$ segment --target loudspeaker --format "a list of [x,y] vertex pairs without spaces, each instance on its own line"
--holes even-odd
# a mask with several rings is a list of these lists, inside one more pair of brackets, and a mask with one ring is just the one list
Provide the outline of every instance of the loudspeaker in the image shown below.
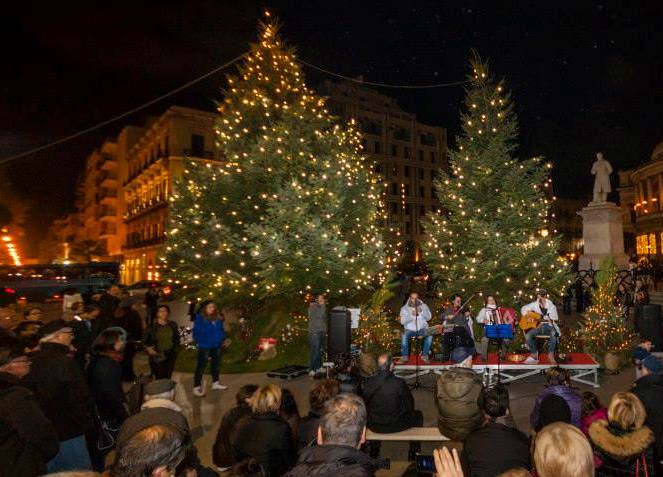
[[340,354],[346,354],[350,353],[351,335],[351,315],[349,310],[344,307],[336,307],[332,309],[330,316],[330,323],[328,337],[328,359],[332,361]]
[[639,333],[640,337],[650,339],[654,347],[654,351],[663,351],[663,339],[661,327],[661,317],[662,315],[661,306],[657,304],[645,304],[637,307],[636,314],[636,328]]

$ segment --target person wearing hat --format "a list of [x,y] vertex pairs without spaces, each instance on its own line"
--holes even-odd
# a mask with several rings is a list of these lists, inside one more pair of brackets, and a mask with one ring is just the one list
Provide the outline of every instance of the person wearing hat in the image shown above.
[[21,342],[10,337],[4,337],[0,342],[0,426],[2,438],[0,442],[0,460],[3,464],[0,470],[0,476],[11,475],[26,477],[34,477],[47,473],[47,462],[57,454],[59,447],[59,439],[54,427],[41,410],[35,396],[28,388],[23,386],[21,380],[30,372],[30,360],[25,354]]
[[453,440],[462,441],[471,433],[483,424],[483,414],[480,408],[478,399],[482,391],[483,387],[481,376],[472,370],[472,357],[475,349],[467,347],[457,347],[452,351],[451,358],[456,366],[442,371],[436,383],[434,395],[438,411],[438,426],[441,433]]
[[653,432],[655,437],[654,448],[654,459],[658,464],[663,460],[663,367],[660,360],[652,355],[650,355],[641,360],[641,376],[634,383],[632,387],[632,391],[641,401],[646,411],[646,416],[645,423]]
[[42,411],[55,427],[59,440],[59,452],[48,464],[48,473],[61,472],[72,470],[93,470],[85,439],[85,433],[93,428],[94,424],[93,410],[94,406],[89,389],[82,371],[70,354],[73,337],[73,331],[70,324],[62,320],[55,320],[43,326],[40,330],[40,349],[31,356],[32,362],[30,371],[24,381],[35,394]]
[[187,470],[195,470],[197,476],[213,475],[201,465],[196,448],[193,444],[190,427],[181,407],[174,402],[176,383],[169,379],[158,379],[147,384],[144,389],[145,393],[143,405],[140,412],[126,419],[120,428],[117,438],[117,448],[121,449],[135,436],[147,428],[154,426],[165,426],[176,431],[182,437],[185,450],[185,457],[177,467],[176,475],[188,475]]
[[536,337],[542,335],[549,336],[548,347],[548,359],[550,364],[556,364],[555,356],[555,352],[561,333],[558,324],[558,313],[556,307],[548,297],[548,292],[544,289],[537,290],[537,299],[533,302],[526,305],[521,308],[521,316],[533,312],[541,316],[541,320],[538,326],[528,331],[525,336],[527,345],[531,355],[525,360],[525,364],[537,364],[539,360]]

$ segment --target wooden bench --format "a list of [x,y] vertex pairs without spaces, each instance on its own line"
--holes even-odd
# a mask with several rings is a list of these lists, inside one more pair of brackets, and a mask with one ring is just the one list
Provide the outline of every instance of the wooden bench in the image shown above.
[[368,441],[449,441],[449,438],[441,434],[437,427],[414,427],[403,431],[392,433],[379,433],[367,430],[366,439]]

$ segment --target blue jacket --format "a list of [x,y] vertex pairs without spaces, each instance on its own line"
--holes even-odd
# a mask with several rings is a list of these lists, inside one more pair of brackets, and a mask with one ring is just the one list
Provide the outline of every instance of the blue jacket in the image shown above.
[[225,338],[224,322],[220,320],[207,320],[200,313],[195,316],[193,331],[193,339],[197,342],[198,348],[205,349],[209,349],[220,348]]

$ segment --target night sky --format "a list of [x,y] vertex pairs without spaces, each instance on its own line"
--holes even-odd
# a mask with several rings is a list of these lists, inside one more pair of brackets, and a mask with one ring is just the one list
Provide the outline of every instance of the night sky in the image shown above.
[[[542,155],[555,163],[554,186],[559,196],[574,197],[586,196],[591,186],[589,171],[595,152],[602,149],[615,168],[626,168],[646,161],[656,143],[663,140],[663,33],[663,2],[622,2],[629,7],[617,7],[607,2],[416,2],[320,1],[260,2],[182,1],[120,2],[8,2],[0,32],[4,74],[0,83],[0,159],[45,143],[114,116],[195,78],[245,51],[249,42],[256,39],[256,22],[265,6],[283,21],[282,34],[305,61],[350,76],[363,75],[366,80],[399,84],[426,84],[457,81],[465,77],[471,47],[489,60],[493,73],[504,77],[515,101],[521,127],[520,156]],[[36,203],[27,226],[31,236],[38,239],[50,221],[72,209],[76,181],[82,172],[86,154],[127,123],[141,124],[147,114],[160,114],[170,103],[210,109],[224,80],[221,73],[129,119],[63,145],[11,163],[9,174],[18,194]],[[458,132],[458,113],[464,90],[457,86],[432,90],[380,90],[396,98],[405,110],[416,113],[421,121],[448,128],[451,138]],[[307,77],[313,88],[329,77],[306,68]]]

